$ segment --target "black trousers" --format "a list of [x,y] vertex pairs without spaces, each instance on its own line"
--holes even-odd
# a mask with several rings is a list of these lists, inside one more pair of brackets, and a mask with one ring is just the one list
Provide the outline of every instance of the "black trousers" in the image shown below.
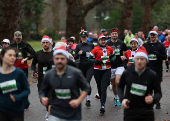
[[[81,63],[79,63],[78,67],[82,72],[88,83],[90,84],[90,82],[92,78],[94,71],[94,64],[90,63],[85,63],[87,64]],[[90,85],[90,90],[88,94],[89,95],[91,95],[91,92],[92,90]]]
[[166,68],[169,69],[169,61],[165,61]]
[[109,86],[110,82],[111,73],[111,69],[102,70],[94,69],[94,77],[96,81],[99,95],[101,99],[101,106],[105,105],[106,100],[107,96],[107,87]]
[[18,114],[14,115],[8,114],[1,111],[0,112],[0,121],[24,121],[24,111]]
[[27,79],[28,77],[28,68],[24,69],[22,69],[26,75]]
[[38,82],[37,86],[38,88],[38,92],[41,90],[43,81],[43,77],[38,77]]

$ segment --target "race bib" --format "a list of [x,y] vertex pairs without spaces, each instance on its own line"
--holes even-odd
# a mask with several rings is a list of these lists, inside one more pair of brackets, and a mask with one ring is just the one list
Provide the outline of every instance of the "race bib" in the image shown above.
[[134,63],[133,58],[134,57],[129,57],[129,61],[130,63]]
[[153,54],[149,54],[151,55],[147,55],[149,56],[149,60],[157,60],[157,56]]
[[91,52],[86,52],[86,57],[89,57],[90,53]]
[[138,96],[144,96],[146,92],[147,88],[148,87],[143,85],[137,84],[132,83],[131,89],[130,93]]
[[52,65],[52,68],[55,68],[55,65]]
[[103,63],[105,63],[109,60],[109,56],[101,56],[101,61],[102,59]]
[[55,93],[57,98],[62,99],[71,99],[71,93],[70,89],[55,89]]
[[6,82],[0,83],[0,87],[2,91],[3,94],[10,92],[12,92],[18,90],[17,87],[16,80],[14,79]]
[[120,49],[115,49],[115,55],[120,55]]
[[47,67],[43,67],[43,74],[45,74],[47,69]]
[[94,46],[97,46],[97,43],[95,42],[93,42]]

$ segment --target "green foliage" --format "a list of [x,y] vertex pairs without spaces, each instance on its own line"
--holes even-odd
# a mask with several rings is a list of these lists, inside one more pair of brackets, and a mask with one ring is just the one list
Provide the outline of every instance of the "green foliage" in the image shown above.
[[161,29],[163,30],[169,28],[170,30],[170,22],[169,20],[170,14],[169,10],[170,12],[170,1],[168,0],[164,0],[163,4],[162,5],[161,7],[159,4],[157,4],[155,5],[152,13],[152,19],[151,26],[154,27],[152,26],[156,25]]

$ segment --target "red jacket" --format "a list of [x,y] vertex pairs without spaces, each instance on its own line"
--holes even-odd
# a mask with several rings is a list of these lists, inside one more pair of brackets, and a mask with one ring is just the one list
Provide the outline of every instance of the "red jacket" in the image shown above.
[[132,65],[130,64],[134,63],[133,58],[135,54],[135,51],[127,50],[124,55],[125,57],[128,61],[128,65]]

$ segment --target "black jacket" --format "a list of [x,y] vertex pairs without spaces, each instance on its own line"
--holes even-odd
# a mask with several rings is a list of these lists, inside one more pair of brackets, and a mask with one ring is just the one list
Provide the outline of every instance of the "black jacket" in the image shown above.
[[149,56],[153,54],[156,55],[157,59],[158,60],[153,60],[149,59],[149,63],[148,65],[152,70],[157,71],[162,71],[162,60],[166,60],[167,56],[166,54],[166,50],[163,44],[158,41],[155,43],[150,43],[150,41],[147,41],[149,42],[143,44],[143,45],[146,49],[146,50],[148,53],[149,58],[151,57]]
[[[158,79],[158,77],[154,71],[147,67],[146,68],[144,72],[139,76],[137,72],[136,73],[134,64],[131,65],[127,67],[127,68],[122,75],[120,81],[118,85],[118,94],[120,98],[121,102],[123,99],[127,99],[131,102],[130,103],[129,109],[125,109],[127,110],[125,111],[135,109],[141,110],[144,109],[153,110],[153,105],[154,104],[158,103],[162,96],[161,90],[160,83]],[[152,95],[152,91],[154,91],[153,103],[153,104],[148,104],[145,103],[145,97],[149,95],[148,94]],[[146,87],[146,90],[144,89],[135,88],[138,87],[133,85],[139,85],[143,87]],[[124,93],[124,89],[126,85],[125,95]],[[139,95],[141,94],[142,92],[142,95]],[[138,94],[139,92],[140,94]]]
[[[34,49],[30,46],[31,45],[26,42],[22,40],[21,43],[17,44],[19,43],[13,42],[10,44],[11,47],[19,49],[22,53],[23,58],[28,58],[26,59],[31,60],[34,56],[35,52]],[[28,52],[30,55],[29,57],[27,54]]]

